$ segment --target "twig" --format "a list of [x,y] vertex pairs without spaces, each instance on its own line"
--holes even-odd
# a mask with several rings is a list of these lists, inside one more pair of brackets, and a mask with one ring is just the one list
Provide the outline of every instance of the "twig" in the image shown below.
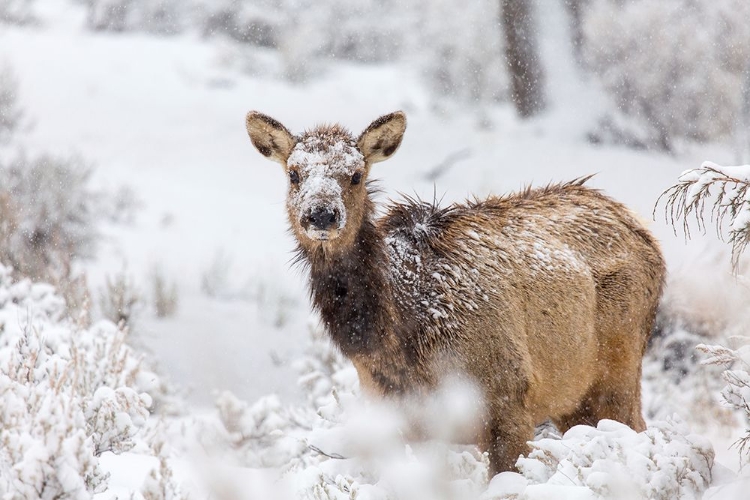
[[345,459],[347,458],[337,453],[334,453],[330,454],[323,451],[319,448],[311,444],[308,444],[308,448],[312,451],[320,455],[322,455],[332,459]]
[[429,181],[433,182],[445,173],[458,162],[466,159],[471,156],[471,149],[465,148],[449,154],[439,163],[430,169],[424,174],[424,178]]

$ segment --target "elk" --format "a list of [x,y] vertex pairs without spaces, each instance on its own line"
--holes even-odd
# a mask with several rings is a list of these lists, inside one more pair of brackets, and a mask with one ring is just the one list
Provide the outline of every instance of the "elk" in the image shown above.
[[391,398],[427,392],[436,387],[444,373],[457,372],[475,382],[482,396],[485,414],[474,441],[489,454],[491,472],[511,470],[520,454],[526,453],[536,425],[549,418],[562,432],[576,424],[595,424],[601,419],[615,419],[639,431],[645,430],[640,397],[641,362],[653,325],[666,269],[657,241],[626,207],[584,184],[588,178],[444,207],[414,199],[390,204],[382,217],[376,218],[372,193],[367,181],[373,164],[390,158],[400,146],[407,123],[403,111],[376,118],[357,138],[340,125],[319,126],[296,136],[273,118],[252,110],[245,121],[252,144],[262,155],[283,165],[289,184],[286,207],[291,228],[297,240],[299,259],[309,267],[310,298],[334,344],[354,363],[363,391]]

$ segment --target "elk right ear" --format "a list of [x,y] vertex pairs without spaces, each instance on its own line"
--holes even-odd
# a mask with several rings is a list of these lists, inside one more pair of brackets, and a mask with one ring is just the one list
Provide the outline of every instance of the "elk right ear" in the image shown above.
[[294,136],[280,123],[276,120],[268,116],[256,111],[252,111],[247,114],[246,121],[247,132],[254,146],[261,154],[270,159],[285,165],[296,143]]
[[374,121],[362,132],[357,141],[357,145],[367,161],[370,163],[375,163],[386,159],[393,155],[400,145],[406,128],[406,117],[404,112],[398,111],[380,117]]

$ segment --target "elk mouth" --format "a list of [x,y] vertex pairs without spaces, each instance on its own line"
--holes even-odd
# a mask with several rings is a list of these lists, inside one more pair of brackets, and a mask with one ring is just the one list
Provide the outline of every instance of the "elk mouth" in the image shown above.
[[332,240],[337,238],[339,231],[335,229],[328,230],[324,230],[313,228],[307,228],[305,231],[306,236],[310,239],[314,241],[324,242]]

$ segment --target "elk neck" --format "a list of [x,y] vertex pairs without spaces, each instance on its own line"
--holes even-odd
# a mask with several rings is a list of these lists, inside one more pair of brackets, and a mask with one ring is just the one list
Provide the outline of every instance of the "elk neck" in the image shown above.
[[313,303],[318,311],[332,339],[347,357],[388,352],[398,345],[394,337],[394,330],[397,323],[392,286],[388,275],[389,263],[383,236],[373,220],[374,206],[367,200],[361,224],[350,245],[330,251],[325,251],[320,247],[311,250],[301,247],[302,258],[310,264],[310,292]]

